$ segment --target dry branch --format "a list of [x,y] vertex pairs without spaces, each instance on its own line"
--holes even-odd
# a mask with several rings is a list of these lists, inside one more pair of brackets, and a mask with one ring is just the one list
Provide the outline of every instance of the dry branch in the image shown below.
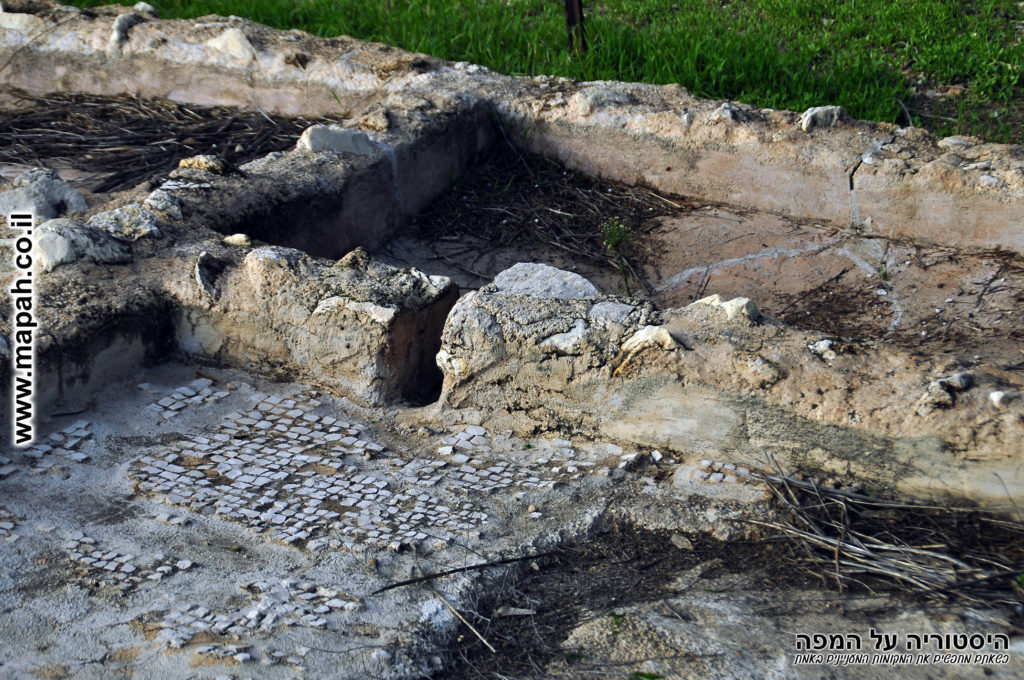
[[767,484],[784,511],[785,519],[777,521],[747,520],[773,530],[798,545],[821,576],[836,581],[841,592],[846,583],[859,583],[851,574],[867,574],[932,599],[959,601],[992,606],[1012,604],[1019,607],[1020,597],[1013,586],[1024,570],[1024,523],[989,516],[974,509],[926,506],[881,499],[821,486],[783,474],[752,474]]
[[320,122],[341,120],[337,116],[313,119],[269,115],[262,111],[247,111],[221,106],[187,106],[167,99],[58,93],[36,96],[13,88],[4,90],[27,105],[8,111],[0,111],[0,162],[42,166],[64,165],[90,172],[103,173],[103,177],[90,189],[97,193],[126,189],[174,169],[180,159],[204,153],[216,153],[237,165],[271,152],[289,148],[306,127]]

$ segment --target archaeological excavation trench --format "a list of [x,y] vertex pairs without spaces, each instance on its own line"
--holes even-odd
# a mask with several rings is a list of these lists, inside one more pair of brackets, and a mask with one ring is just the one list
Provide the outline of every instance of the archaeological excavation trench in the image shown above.
[[[881,592],[885,576],[911,591],[935,591],[989,608],[985,619],[936,621],[922,604],[911,621],[936,632],[1019,630],[1020,602],[1019,514],[1024,493],[1024,150],[856,120],[827,105],[800,114],[697,99],[679,87],[509,77],[376,44],[273,30],[236,17],[166,22],[144,5],[81,10],[40,2],[5,5],[0,17],[0,206],[34,213],[37,442],[3,457],[0,511],[24,554],[4,556],[6,579],[32,551],[49,571],[3,597],[8,612],[48,588],[76,597],[94,625],[111,619],[87,602],[115,591],[130,604],[132,629],[108,640],[98,667],[67,667],[70,674],[110,671],[115,646],[128,674],[185,678],[169,657],[135,662],[143,646],[192,654],[190,664],[241,672],[259,656],[270,678],[334,668],[340,653],[346,677],[486,677],[506,669],[587,678],[608,663],[638,677],[755,677],[770,661],[785,677],[822,668],[790,666],[791,629],[815,625],[866,635],[871,616],[893,623],[884,606],[847,600],[848,622],[810,603],[845,595]],[[907,573],[885,561],[826,583],[796,562],[808,529],[871,532],[875,553],[946,546]],[[1,664],[22,675],[59,662],[20,640]],[[1,320],[2,379],[11,384],[18,318],[9,303]],[[59,533],[68,518],[30,492],[35,483],[80,512],[81,528]],[[17,230],[5,225],[0,273],[10,289]],[[616,561],[644,587],[616,604]],[[925,505],[946,514],[912,516],[932,532],[900,534],[893,526]],[[146,588],[170,588],[171,608],[147,606]],[[766,614],[775,588],[804,604]],[[148,531],[170,545],[143,565]],[[769,642],[732,631],[732,620],[779,637]],[[0,427],[10,436],[13,395],[4,391]],[[704,649],[687,642],[701,626],[718,632]],[[565,617],[543,618],[561,597],[573,603]],[[769,534],[790,539],[787,550],[760,542]],[[963,583],[1000,582],[984,595]],[[819,549],[848,544],[816,534]],[[376,590],[411,576],[415,587]],[[15,526],[39,529],[19,544]],[[932,574],[949,562],[954,581]],[[511,651],[529,628],[535,641]],[[489,658],[489,635],[505,650]]]

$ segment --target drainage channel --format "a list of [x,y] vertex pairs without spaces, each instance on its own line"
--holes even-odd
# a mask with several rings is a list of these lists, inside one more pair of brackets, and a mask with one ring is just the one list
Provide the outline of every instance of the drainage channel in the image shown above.
[[[540,262],[582,274],[604,293],[650,299],[659,309],[681,307],[712,293],[755,300],[762,311],[791,325],[853,341],[876,342],[951,355],[966,365],[989,362],[1007,366],[1019,364],[1014,348],[1024,336],[1024,323],[1012,311],[1024,301],[1024,260],[1008,252],[966,253],[947,248],[929,248],[842,231],[827,223],[793,219],[689,197],[667,196],[642,186],[628,186],[582,175],[545,158],[523,153],[500,144],[465,177],[410,222],[409,226],[376,252],[386,261],[448,276],[465,291],[488,283],[497,273],[519,261]],[[621,227],[626,235],[613,250],[609,245],[608,225]]]

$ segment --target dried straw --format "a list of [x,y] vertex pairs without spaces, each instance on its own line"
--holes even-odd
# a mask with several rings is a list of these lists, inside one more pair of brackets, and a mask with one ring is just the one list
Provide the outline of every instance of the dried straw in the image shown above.
[[3,93],[24,103],[11,110],[0,111],[0,163],[69,167],[103,175],[90,191],[103,192],[126,189],[175,169],[180,159],[204,153],[217,153],[237,165],[271,152],[290,148],[305,128],[316,123],[339,121],[338,116],[315,119],[282,116],[221,106],[194,106],[159,98],[144,98],[131,95],[104,96],[87,94],[57,93],[34,95],[8,86]]

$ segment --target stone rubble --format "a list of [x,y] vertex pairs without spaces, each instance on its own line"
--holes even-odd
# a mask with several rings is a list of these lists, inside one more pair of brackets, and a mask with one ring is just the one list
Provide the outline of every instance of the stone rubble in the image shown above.
[[[157,624],[161,628],[154,640],[171,648],[182,648],[200,634],[216,635],[238,639],[254,636],[284,627],[301,626],[319,629],[326,627],[335,614],[351,614],[359,611],[361,605],[358,598],[331,588],[289,578],[243,584],[239,586],[253,595],[255,603],[230,611],[218,612],[201,605],[194,605],[170,610]],[[197,647],[197,653],[231,656],[251,648],[235,644]],[[242,662],[251,660],[251,653],[244,658],[235,660]]]
[[183,217],[180,200],[174,195],[163,189],[158,189],[151,192],[143,202],[143,207],[150,211],[164,214],[171,219],[177,220],[181,220]]
[[6,216],[14,212],[29,212],[33,214],[37,222],[49,220],[68,214],[80,213],[87,210],[88,206],[82,194],[62,180],[58,173],[48,168],[38,168],[26,171],[14,179],[13,188],[0,193],[0,214]]
[[159,238],[162,236],[156,216],[145,209],[139,204],[130,204],[113,210],[96,214],[89,218],[88,225],[104,230],[116,238],[129,242],[133,242],[145,237]]
[[102,264],[119,264],[129,262],[131,258],[130,250],[126,244],[120,242],[101,229],[72,219],[56,218],[43,223],[36,229],[34,243],[34,255],[44,272],[49,272],[60,266],[83,260],[87,260]]
[[761,318],[761,314],[757,307],[756,303],[747,298],[735,298],[727,301],[717,294],[696,301],[697,304],[705,304],[720,308],[726,313],[727,320],[732,320],[739,317],[753,323],[757,323]]
[[315,125],[306,129],[302,134],[296,144],[298,150],[316,153],[326,151],[330,151],[338,153],[350,153],[358,156],[369,155],[376,152],[377,148],[373,142],[365,133],[336,125]]
[[70,534],[61,546],[67,551],[70,560],[78,564],[76,571],[80,580],[89,586],[100,588],[113,588],[122,594],[127,595],[147,581],[157,582],[180,571],[188,571],[193,565],[191,561],[171,558],[159,553],[154,554],[144,565],[137,564],[138,560],[132,554],[122,554],[115,550],[107,550],[81,531],[75,531]]
[[43,458],[52,454],[61,456],[75,463],[86,463],[91,461],[91,456],[80,449],[93,439],[92,422],[85,420],[79,420],[61,430],[52,433],[44,440],[29,447],[20,450],[20,455],[25,459],[41,462]]
[[842,107],[836,106],[820,106],[810,108],[803,112],[800,117],[800,123],[801,129],[805,132],[809,132],[816,127],[826,127],[830,128],[842,121],[850,118],[846,111]]
[[692,478],[714,483],[718,482],[733,483],[745,483],[752,481],[751,474],[748,468],[728,463],[718,462],[705,459],[700,462],[700,468],[692,472]]

